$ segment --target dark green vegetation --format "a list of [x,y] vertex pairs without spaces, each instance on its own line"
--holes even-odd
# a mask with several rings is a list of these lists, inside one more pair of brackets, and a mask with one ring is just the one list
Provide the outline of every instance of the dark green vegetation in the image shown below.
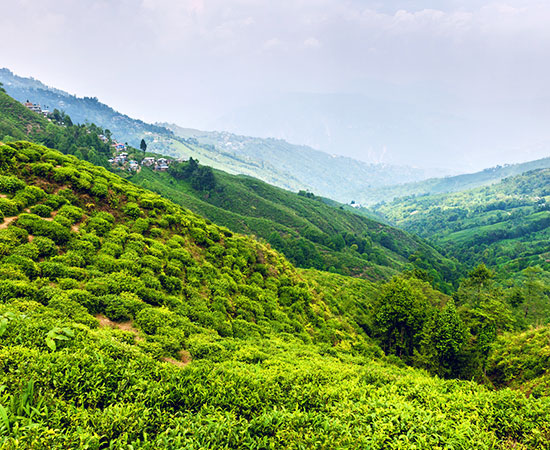
[[532,170],[550,167],[550,157],[523,163],[492,167],[479,172],[441,178],[431,178],[423,181],[372,188],[365,190],[357,195],[357,199],[366,205],[370,205],[378,203],[382,201],[391,201],[397,198],[442,194],[462,191],[497,183],[505,178],[525,173]]
[[452,282],[457,282],[460,275],[459,265],[454,261],[444,258],[418,238],[386,225],[327,204],[325,200],[305,191],[295,194],[267,184],[254,178],[231,175],[199,165],[192,158],[190,161],[172,165],[167,173],[157,173],[145,168],[129,179],[135,183],[159,193],[165,197],[185,206],[197,213],[236,232],[251,234],[266,240],[275,248],[283,253],[298,267],[314,268],[356,276],[361,276],[374,280],[389,277],[404,269],[422,269],[443,290],[450,291]]
[[428,239],[447,254],[451,254],[461,260],[473,266],[482,261],[507,275],[516,273],[528,267],[539,266],[546,271],[550,270],[550,169],[539,169],[506,179],[495,185],[456,193],[415,197],[406,197],[387,204],[376,205],[375,209],[393,223],[411,232]]
[[[548,395],[548,330],[528,326],[548,323],[548,272],[534,266],[514,272],[515,282],[496,277],[481,264],[459,282],[450,262],[415,237],[348,212],[306,191],[293,194],[247,177],[230,176],[191,161],[172,167],[170,173],[154,173],[144,168],[134,179],[179,202],[179,206],[83,159],[103,165],[111,150],[96,137],[106,131],[93,125],[76,125],[62,112],[50,123],[0,93],[0,118],[8,143],[0,148],[0,448],[258,448],[397,448],[528,449],[547,448],[550,437],[550,401]],[[305,267],[321,267],[383,279],[377,283],[313,269],[296,269],[272,247],[277,247]],[[22,137],[62,148],[62,153],[31,143],[10,141]],[[263,242],[239,234],[235,230],[265,238]],[[145,155],[143,150],[130,149],[136,160]],[[211,220],[201,218],[180,205],[196,210]],[[378,254],[387,259],[380,265],[375,259]],[[523,183],[509,188],[520,193]],[[443,283],[450,274],[455,284]]]
[[[500,312],[506,309],[489,290],[483,270],[475,272],[460,286],[457,305],[415,277],[397,278],[380,286],[365,281],[317,271],[297,271],[283,257],[263,244],[214,225],[176,205],[91,164],[33,144],[15,143],[0,147],[0,187],[4,219],[0,233],[0,346],[0,438],[5,448],[428,448],[546,448],[550,433],[550,401],[506,389],[495,392],[472,382],[437,379],[420,370],[405,367],[398,359],[449,376],[461,371],[482,377],[488,341],[504,324]],[[452,355],[470,355],[463,364]],[[385,359],[378,343],[393,357]]]
[[57,109],[64,112],[70,116],[75,124],[94,123],[103,128],[109,130],[120,140],[138,148],[142,137],[148,140],[154,137],[156,141],[155,146],[156,151],[168,150],[170,146],[169,142],[172,134],[169,130],[131,118],[114,110],[109,106],[99,102],[97,98],[87,97],[79,98],[64,91],[47,86],[36,79],[20,77],[14,74],[9,69],[0,69],[0,81],[9,95],[21,102],[28,100],[34,103],[39,103],[43,107],[47,106],[50,111]]

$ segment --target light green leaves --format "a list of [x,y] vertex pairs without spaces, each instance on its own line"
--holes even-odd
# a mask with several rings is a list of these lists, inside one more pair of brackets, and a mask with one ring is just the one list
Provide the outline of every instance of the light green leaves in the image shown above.
[[58,327],[55,327],[49,331],[46,336],[45,340],[46,344],[51,351],[56,351],[58,345],[55,341],[68,341],[74,337],[74,331],[70,328],[66,327],[62,328]]

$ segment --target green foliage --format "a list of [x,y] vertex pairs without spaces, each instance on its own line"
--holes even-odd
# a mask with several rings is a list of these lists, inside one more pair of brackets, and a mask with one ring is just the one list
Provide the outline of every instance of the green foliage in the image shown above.
[[374,280],[390,277],[410,264],[411,255],[415,255],[413,263],[431,270],[436,285],[450,293],[452,283],[456,284],[460,275],[456,262],[444,258],[423,242],[412,236],[380,223],[330,205],[323,199],[312,195],[296,194],[274,187],[255,179],[215,171],[216,187],[206,194],[193,188],[188,176],[200,167],[192,157],[189,162],[171,164],[168,174],[143,170],[131,177],[132,181],[155,191],[212,220],[237,232],[252,234],[267,240],[273,248],[283,253],[294,264],[300,267],[321,269],[356,276],[365,276]]
[[58,327],[53,327],[46,335],[45,342],[48,348],[53,351],[56,351],[59,346],[59,341],[68,341],[74,337],[74,331],[70,328],[66,327],[62,328]]
[[[433,266],[425,267],[421,253],[407,275],[379,285],[363,280],[312,270],[298,270],[268,245],[217,226],[164,199],[84,161],[29,143],[15,142],[2,174],[22,181],[25,185],[5,197],[18,205],[14,218],[0,233],[0,443],[7,448],[376,448],[546,448],[550,431],[550,404],[547,398],[527,397],[520,392],[491,390],[472,382],[434,378],[424,371],[407,367],[394,356],[384,357],[374,338],[391,354],[445,377],[458,376],[481,379],[494,373],[490,350],[499,348],[498,334],[514,325],[515,315],[488,268],[478,267],[460,285],[453,301],[428,284]],[[399,245],[399,232],[382,227],[382,231],[360,242],[351,232],[326,233],[329,238],[339,235],[345,243],[340,252],[388,248],[387,258],[410,257]],[[523,273],[530,283],[515,301],[519,309],[527,304],[526,294],[543,297],[536,272]],[[45,204],[52,210],[49,219],[23,210]],[[302,233],[311,241],[326,232],[308,226]],[[543,364],[524,377],[539,379]],[[105,193],[92,190],[98,184],[109,187]],[[335,237],[331,245],[339,248],[343,242]],[[296,196],[305,202],[316,202],[315,198]],[[139,217],[132,215],[138,205]]]
[[450,194],[432,195],[401,198],[390,203],[377,205],[375,209],[393,223],[422,237],[430,239],[433,244],[444,251],[473,266],[483,262],[492,267],[503,277],[507,277],[530,266],[538,265],[550,272],[550,264],[547,257],[550,219],[549,207],[550,203],[550,169],[539,169],[505,179],[494,185]]
[[411,280],[396,278],[384,285],[380,295],[379,304],[375,318],[375,325],[381,336],[382,346],[386,353],[406,358],[411,358],[420,342],[420,334],[428,312],[428,300],[418,285]]

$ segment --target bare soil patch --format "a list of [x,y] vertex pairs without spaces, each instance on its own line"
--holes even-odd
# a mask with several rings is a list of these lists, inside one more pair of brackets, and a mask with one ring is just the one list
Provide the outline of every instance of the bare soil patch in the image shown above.
[[192,359],[190,354],[188,351],[184,350],[179,350],[178,355],[179,359],[177,359],[169,357],[164,357],[160,359],[163,361],[175,365],[179,367],[184,367],[190,363]]
[[105,328],[107,327],[133,333],[135,335],[136,341],[143,341],[143,337],[139,336],[139,332],[133,325],[133,321],[117,322],[113,321],[107,317],[102,314],[99,314],[94,317],[98,320],[100,328]]
[[0,224],[0,229],[5,229],[14,221],[18,218],[18,216],[14,216],[12,217],[4,217],[4,222]]

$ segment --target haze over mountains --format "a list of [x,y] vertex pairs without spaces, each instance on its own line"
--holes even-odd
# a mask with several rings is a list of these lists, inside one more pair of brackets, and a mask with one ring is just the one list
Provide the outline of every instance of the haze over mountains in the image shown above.
[[[0,69],[0,80],[9,94],[20,101],[28,100],[65,111],[78,123],[90,122],[109,129],[118,140],[138,147],[142,138],[147,140],[150,150],[176,156],[197,157],[204,163],[229,172],[251,175],[284,188],[295,190],[304,189],[348,203],[364,188],[422,180],[441,172],[402,165],[370,164],[342,156],[336,157],[305,146],[294,145],[281,140],[244,137],[221,132],[206,132],[185,129],[169,124],[152,125],[132,119],[99,102],[96,98],[79,98],[57,89],[49,87],[35,79],[19,77],[7,69]],[[188,140],[177,139],[172,130],[178,135]],[[187,138],[196,138],[198,146]]]
[[[368,164],[351,158],[329,154],[304,145],[296,145],[280,139],[244,136],[224,131],[201,131],[167,123],[150,124],[129,117],[116,111],[92,97],[78,98],[59,89],[47,86],[36,79],[17,76],[8,69],[0,69],[0,82],[4,83],[7,92],[20,101],[28,100],[65,111],[78,123],[90,122],[111,130],[116,138],[137,148],[142,137],[147,140],[150,150],[176,157],[196,157],[203,163],[230,173],[250,175],[280,187],[294,191],[305,190],[346,203],[353,201],[366,206],[405,195],[450,192],[495,183],[507,176],[518,174],[530,169],[549,167],[550,159],[541,159],[533,162],[500,166],[483,170],[477,173],[440,178],[448,173],[441,169],[423,169],[409,165],[380,163]],[[303,112],[304,116],[319,114],[325,106],[334,105],[333,118],[339,117],[343,120],[352,119],[365,129],[365,142],[374,142],[367,129],[370,120],[361,120],[362,109],[357,102],[348,110],[344,107],[346,103],[353,102],[353,97],[324,96],[319,102],[320,109]],[[382,112],[390,108],[382,102],[373,105],[368,114],[377,114],[381,126],[388,127],[388,134],[405,143],[409,138],[401,134],[405,128],[392,130],[391,119]],[[267,117],[268,107],[257,111],[255,116],[259,123],[274,123]],[[299,104],[289,109],[288,118],[300,113]],[[410,140],[411,154],[417,154],[418,150],[413,142],[421,142]],[[373,147],[372,158],[380,160],[385,158],[376,152]],[[314,134],[323,140],[323,130],[316,130]],[[445,136],[446,141],[452,141],[451,136]]]

